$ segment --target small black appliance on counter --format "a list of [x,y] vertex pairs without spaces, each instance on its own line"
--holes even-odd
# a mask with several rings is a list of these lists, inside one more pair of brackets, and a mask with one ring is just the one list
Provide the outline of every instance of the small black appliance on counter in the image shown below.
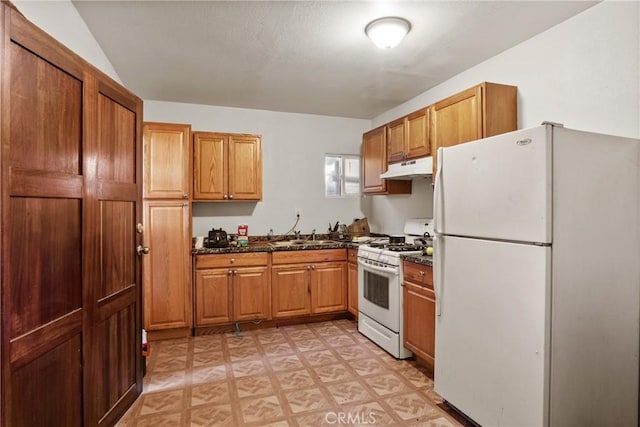
[[213,229],[208,232],[208,237],[204,238],[203,246],[207,248],[221,248],[228,247],[229,243],[227,233],[220,228],[219,230]]

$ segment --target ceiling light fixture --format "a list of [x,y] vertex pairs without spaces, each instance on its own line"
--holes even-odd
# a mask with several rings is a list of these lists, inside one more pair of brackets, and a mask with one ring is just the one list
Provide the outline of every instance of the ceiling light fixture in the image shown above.
[[382,49],[388,49],[397,46],[411,29],[411,25],[409,21],[403,18],[397,17],[384,17],[371,21],[365,28],[365,33],[373,42],[377,46]]

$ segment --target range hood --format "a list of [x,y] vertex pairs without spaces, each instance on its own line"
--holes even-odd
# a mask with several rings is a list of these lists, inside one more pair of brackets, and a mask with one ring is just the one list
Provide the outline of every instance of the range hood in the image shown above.
[[430,156],[397,163],[389,164],[388,169],[385,173],[381,174],[379,178],[386,179],[402,179],[409,180],[418,177],[425,177],[433,175],[432,174],[433,161]]

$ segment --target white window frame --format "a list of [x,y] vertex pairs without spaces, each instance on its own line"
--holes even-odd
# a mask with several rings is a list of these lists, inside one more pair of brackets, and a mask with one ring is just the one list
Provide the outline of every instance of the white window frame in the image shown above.
[[[362,160],[360,155],[350,154],[342,154],[326,153],[324,159],[324,183],[325,181],[324,190],[324,195],[328,198],[339,198],[359,196],[361,195],[362,172],[361,165]],[[327,195],[327,185],[329,176],[327,174],[327,158],[340,158],[340,164],[339,177],[340,183],[339,194],[331,195]],[[347,193],[346,190],[345,160],[357,160],[358,164],[357,174],[358,188],[357,192],[353,193]]]

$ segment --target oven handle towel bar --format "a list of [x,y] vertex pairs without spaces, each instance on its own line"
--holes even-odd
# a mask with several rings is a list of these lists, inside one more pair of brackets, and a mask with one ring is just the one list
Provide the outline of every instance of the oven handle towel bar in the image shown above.
[[367,270],[379,272],[384,274],[393,275],[397,276],[399,273],[399,268],[391,268],[383,267],[372,265],[362,261],[362,260],[358,259],[358,264]]

